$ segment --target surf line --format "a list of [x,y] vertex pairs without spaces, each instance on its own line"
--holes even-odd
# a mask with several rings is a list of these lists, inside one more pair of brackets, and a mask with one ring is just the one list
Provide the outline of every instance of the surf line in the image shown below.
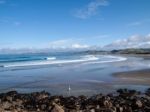
[[74,63],[83,62],[90,61],[94,61],[100,59],[98,58],[93,56],[89,56],[89,57],[86,56],[80,59],[72,60],[56,60],[54,59],[45,61],[35,62],[21,63],[8,65],[4,65],[4,67],[19,67],[34,66],[46,65],[59,64]]

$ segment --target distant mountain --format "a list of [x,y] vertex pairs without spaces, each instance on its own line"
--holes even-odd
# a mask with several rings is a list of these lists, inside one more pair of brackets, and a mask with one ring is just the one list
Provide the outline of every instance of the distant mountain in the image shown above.
[[147,47],[146,49],[142,48],[130,48],[128,49],[122,49],[116,50],[106,51],[102,50],[104,51],[100,50],[89,50],[84,52],[84,53],[91,54],[150,54],[150,48],[148,49]]
[[134,48],[129,48],[131,49],[126,49],[116,50],[112,50],[111,53],[115,54],[113,53],[122,54],[150,54],[150,49],[146,48],[147,49],[138,48],[140,49],[136,48],[138,49]]
[[48,49],[0,49],[0,54],[16,54],[31,53],[48,53],[63,52],[67,52],[87,54],[150,54],[150,48],[136,48],[120,49],[112,50],[108,51],[108,50],[88,49],[90,50],[84,49],[67,49],[69,50],[64,49],[58,50],[50,49],[46,48]]

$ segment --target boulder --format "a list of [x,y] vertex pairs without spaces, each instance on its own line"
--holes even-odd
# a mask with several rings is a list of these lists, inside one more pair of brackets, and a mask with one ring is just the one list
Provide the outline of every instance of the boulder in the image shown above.
[[53,112],[65,112],[63,108],[60,106],[56,104],[54,104],[54,106],[52,110],[50,111]]

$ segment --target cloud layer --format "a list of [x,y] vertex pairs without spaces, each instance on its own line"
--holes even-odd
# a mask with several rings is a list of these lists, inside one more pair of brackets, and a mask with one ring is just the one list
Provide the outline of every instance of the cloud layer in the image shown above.
[[111,43],[112,44],[109,44],[103,47],[106,49],[118,49],[133,48],[150,48],[150,34],[149,34],[145,36],[138,35],[134,35],[130,37],[125,39],[121,39]]
[[0,49],[0,54],[3,53],[17,53],[34,52],[32,53],[41,52],[47,52],[52,51],[54,52],[59,51],[78,50],[76,51],[85,50],[111,50],[118,49],[135,48],[150,48],[150,34],[144,36],[140,35],[134,35],[128,38],[124,38],[124,39],[117,40],[109,44],[102,47],[98,46],[91,46],[81,43],[77,40],[71,39],[67,39],[51,41],[48,45],[47,48],[35,49],[37,48],[26,48],[16,49],[10,48]]
[[84,7],[80,9],[79,9],[75,12],[74,16],[81,19],[85,19],[97,14],[98,9],[102,6],[108,6],[108,1],[104,0],[94,0],[88,4]]
[[89,46],[85,44],[80,44],[82,43],[77,42],[77,40],[69,39],[62,39],[64,40],[59,40],[53,41],[49,43],[49,48],[56,49],[82,49],[89,48]]

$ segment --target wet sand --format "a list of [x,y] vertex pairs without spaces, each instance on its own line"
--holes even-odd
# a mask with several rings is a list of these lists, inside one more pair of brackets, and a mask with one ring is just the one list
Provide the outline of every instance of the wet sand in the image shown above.
[[146,85],[150,86],[150,69],[145,69],[143,70],[130,71],[126,72],[121,72],[113,74],[113,77],[117,78],[116,79],[115,83],[126,84],[133,84],[142,85]]

